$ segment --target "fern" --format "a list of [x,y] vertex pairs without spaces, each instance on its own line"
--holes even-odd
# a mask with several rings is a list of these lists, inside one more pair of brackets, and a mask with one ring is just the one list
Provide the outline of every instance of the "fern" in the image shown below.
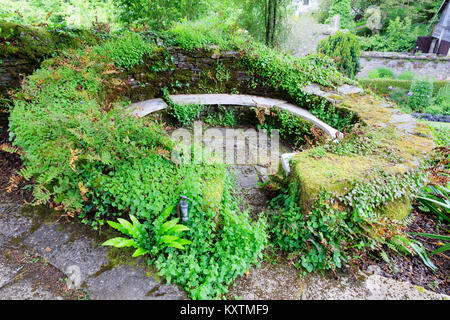
[[391,261],[387,254],[384,250],[381,250],[380,252],[380,256],[384,262],[386,262],[391,268]]
[[4,144],[0,145],[0,151],[9,152],[7,153],[17,154],[23,156],[24,154],[23,150],[21,148],[9,145],[10,144]]

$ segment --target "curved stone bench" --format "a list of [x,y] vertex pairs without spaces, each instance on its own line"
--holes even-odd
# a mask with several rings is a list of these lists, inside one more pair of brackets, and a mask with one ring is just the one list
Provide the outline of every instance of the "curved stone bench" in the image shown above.
[[[378,141],[380,149],[386,147],[392,149],[398,159],[394,161],[378,155],[361,156],[363,155],[347,156],[330,153],[318,158],[311,157],[308,150],[297,153],[281,154],[281,163],[284,170],[301,188],[301,203],[306,211],[317,198],[322,190],[333,193],[336,197],[343,196],[351,191],[355,184],[366,184],[377,179],[376,172],[380,171],[389,176],[403,176],[418,169],[422,161],[434,147],[430,131],[425,125],[418,123],[410,114],[403,114],[393,106],[380,99],[365,93],[360,88],[349,85],[345,85],[326,91],[318,85],[313,84],[303,88],[306,93],[326,100],[340,109],[350,111],[358,115],[360,123],[379,135]],[[288,111],[311,122],[329,135],[332,141],[337,142],[343,138],[343,134],[322,121],[306,110],[282,100],[250,95],[224,94],[185,94],[169,96],[176,104],[229,105],[254,107],[263,106],[270,108],[277,107]],[[406,189],[395,201],[387,202],[377,209],[387,217],[399,220],[409,215],[411,202]],[[153,99],[131,104],[130,110],[134,116],[141,117],[162,110],[169,106],[161,99]]]
[[[250,95],[228,94],[183,94],[181,95],[171,95],[170,97],[172,101],[178,104],[220,105],[246,106],[251,107],[262,106],[272,108],[278,107],[281,109],[286,110],[304,119],[309,121],[329,135],[331,139],[342,139],[343,134],[334,128],[325,123],[306,110],[282,100]],[[160,111],[168,107],[167,103],[162,99],[158,98],[131,104],[130,109],[135,116],[142,117],[155,112]]]

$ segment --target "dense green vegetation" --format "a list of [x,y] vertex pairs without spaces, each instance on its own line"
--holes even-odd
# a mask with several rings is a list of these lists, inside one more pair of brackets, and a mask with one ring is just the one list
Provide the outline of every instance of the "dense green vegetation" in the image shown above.
[[[44,63],[40,69],[27,79],[22,92],[16,96],[14,109],[11,114],[10,125],[15,145],[20,146],[25,158],[26,168],[21,171],[26,180],[34,179],[33,192],[35,203],[50,203],[63,214],[76,217],[95,228],[105,224],[105,219],[131,214],[143,222],[142,226],[152,231],[148,239],[139,238],[139,242],[127,243],[151,254],[149,262],[155,262],[168,281],[172,280],[180,284],[195,298],[212,298],[226,291],[227,285],[256,262],[266,241],[265,223],[263,218],[253,225],[246,214],[240,212],[230,193],[233,188],[224,167],[190,163],[178,166],[167,158],[172,149],[173,143],[157,123],[131,118],[124,110],[119,102],[111,101],[110,93],[120,88],[121,81],[113,76],[118,72],[115,65],[129,67],[139,63],[145,55],[151,54],[152,48],[136,34],[123,36],[86,50],[68,51]],[[150,244],[170,238],[171,234],[160,233],[161,226],[170,216],[173,221],[175,212],[164,210],[176,204],[181,194],[190,197],[190,219],[186,226],[191,230],[184,234],[184,249],[158,245],[158,251],[150,250]],[[133,51],[123,50],[131,43],[136,44]],[[122,246],[126,242],[121,241],[108,243]],[[141,248],[143,240],[147,245]]]
[[409,112],[427,113],[435,115],[450,115],[450,109],[449,103],[450,87],[448,81],[433,81],[426,79],[416,78],[414,72],[410,71],[395,75],[393,71],[389,68],[381,67],[382,68],[372,70],[369,74],[369,79],[360,79],[359,81],[363,87],[369,88],[379,94],[384,95],[398,104],[404,111]]
[[333,15],[338,13],[342,16],[341,23],[341,27],[356,32],[359,37],[362,49],[368,51],[392,51],[403,52],[413,50],[418,36],[422,36],[429,35],[434,25],[438,20],[437,11],[443,1],[438,0],[426,0],[410,1],[404,0],[400,1],[394,0],[372,0],[368,1],[356,0],[340,1],[326,0],[321,3],[321,9],[318,15],[320,22],[329,21]]
[[360,46],[355,36],[350,33],[337,32],[337,33],[323,40],[318,44],[317,51],[322,53],[334,59],[337,67],[344,74],[351,78],[355,78],[356,74],[360,71],[360,65],[359,61],[360,55]]
[[[294,256],[297,267],[307,272],[338,269],[347,264],[354,265],[369,251],[384,252],[386,246],[399,252],[421,256],[426,265],[434,269],[422,245],[404,233],[404,222],[394,220],[397,211],[409,213],[411,199],[421,192],[426,179],[423,166],[417,168],[408,161],[424,150],[412,150],[418,145],[404,139],[392,127],[380,128],[387,116],[376,114],[375,125],[366,119],[375,109],[373,99],[366,103],[362,100],[345,102],[338,108],[325,100],[306,93],[304,87],[314,82],[324,88],[334,88],[344,83],[355,84],[352,80],[359,68],[359,46],[353,34],[338,33],[320,44],[318,52],[302,58],[297,58],[273,48],[281,35],[282,17],[288,9],[287,1],[149,1],[121,1],[109,2],[79,0],[86,6],[103,3],[105,8],[117,10],[116,30],[112,33],[106,25],[94,24],[91,31],[96,41],[62,47],[57,43],[43,51],[42,57],[49,57],[36,72],[25,78],[21,90],[15,93],[10,119],[11,150],[22,155],[24,166],[20,173],[30,184],[36,204],[48,204],[63,216],[76,218],[95,229],[110,226],[127,236],[110,239],[103,245],[135,248],[134,256],[144,255],[168,281],[178,283],[194,299],[221,298],[233,281],[261,260],[263,249],[269,244]],[[317,185],[335,175],[324,162],[330,158],[333,167],[344,168],[339,173],[343,179],[332,185],[331,190],[320,190],[306,201],[307,191],[298,170],[273,188],[278,195],[270,202],[275,213],[268,218],[262,214],[252,220],[247,212],[241,210],[233,191],[236,187],[225,165],[173,160],[175,145],[159,121],[133,118],[125,108],[129,103],[122,93],[126,86],[122,76],[145,61],[162,61],[159,55],[170,55],[167,50],[156,45],[162,39],[165,45],[193,52],[202,49],[216,53],[222,50],[237,50],[240,54],[237,64],[250,75],[249,87],[264,86],[302,107],[347,135],[343,141],[325,143],[310,124],[287,112],[276,109],[259,121],[258,129],[280,129],[280,135],[298,149],[313,147],[300,153],[300,164],[317,164]],[[414,79],[408,74],[393,80],[393,74],[383,68],[373,77],[406,83],[414,98],[405,100],[406,105],[415,110],[436,105],[448,107],[448,87],[443,86],[432,96],[438,84]],[[181,126],[188,126],[200,116],[203,106],[174,104],[166,88],[159,94],[170,105],[167,111]],[[60,32],[61,37],[78,29],[82,22],[69,26],[69,8],[79,2],[71,1],[57,4],[51,2],[60,16],[42,30]],[[362,1],[336,1],[327,16],[344,11],[342,24],[353,30],[354,5],[366,6]],[[23,17],[4,9],[1,16],[9,21],[32,23],[46,20],[42,13],[28,11]],[[206,123],[234,126],[236,120],[231,112],[223,111],[205,118]],[[189,197],[189,220],[181,222],[176,208],[181,196]],[[2,41],[13,41],[21,36],[18,27],[8,23],[14,29],[8,37],[1,29]],[[435,129],[436,144],[447,146],[446,134]],[[230,75],[218,66],[216,79],[225,83]],[[387,28],[385,37],[403,36],[397,27]],[[187,159],[195,157],[197,145],[180,155]],[[158,75],[169,68],[156,63],[151,70]],[[15,41],[8,54],[16,54],[21,48]],[[423,144],[432,143],[419,135],[412,137]],[[443,209],[430,206],[429,210],[443,214]],[[21,5],[42,3],[38,1],[21,1]],[[394,221],[385,212],[392,208]],[[384,165],[382,169],[372,166],[372,162]],[[426,189],[424,197],[435,200]],[[408,46],[398,38],[392,42]],[[394,26],[399,25],[398,19],[390,19]],[[34,47],[29,47],[30,52],[39,51]],[[391,167],[400,171],[387,172]],[[55,48],[64,50],[53,54]],[[365,123],[359,117],[366,116]]]
[[8,21],[25,25],[47,23],[50,27],[61,30],[67,27],[73,27],[86,28],[91,27],[93,23],[107,23],[113,28],[118,27],[116,19],[112,10],[114,1],[112,0],[69,0],[65,1],[47,0],[0,0],[0,20],[4,21]]
[[[10,128],[14,142],[24,156],[25,167],[21,172],[26,180],[34,180],[33,191],[36,204],[49,203],[64,216],[77,217],[94,228],[104,225],[112,218],[133,216],[142,221],[134,224],[148,230],[155,238],[149,238],[147,246],[142,247],[142,233],[138,241],[121,239],[106,243],[119,246],[130,245],[149,256],[149,263],[154,263],[167,280],[181,284],[193,298],[211,298],[222,294],[237,275],[247,271],[260,257],[267,240],[266,223],[263,217],[253,224],[245,212],[241,212],[231,193],[234,187],[224,168],[218,165],[196,164],[190,163],[177,165],[168,159],[174,145],[157,123],[134,119],[127,114],[117,96],[123,83],[116,76],[121,69],[133,68],[146,57],[159,52],[137,33],[126,33],[93,47],[65,51],[54,58],[45,61],[40,68],[24,82],[22,91],[16,94],[10,120]],[[187,49],[201,48],[216,43],[225,48],[241,48],[243,53],[242,63],[262,81],[286,91],[303,104],[306,96],[299,85],[315,82],[330,86],[342,80],[331,60],[319,54],[300,59],[278,53],[263,45],[251,44],[248,40],[219,27],[211,28],[201,37],[192,37],[202,31],[210,20],[205,20],[183,30],[179,24],[168,32],[169,41]],[[158,242],[160,234],[155,224],[165,211],[165,216],[160,223],[164,224],[175,219],[176,212],[167,213],[165,209],[176,204],[181,194],[190,197],[190,220],[186,225],[190,230],[183,234],[184,249],[158,245],[158,251],[151,251],[148,244]],[[173,113],[182,123],[196,116],[173,104]],[[293,119],[281,117],[282,121],[293,124]],[[298,68],[305,69],[308,73],[298,73]]]

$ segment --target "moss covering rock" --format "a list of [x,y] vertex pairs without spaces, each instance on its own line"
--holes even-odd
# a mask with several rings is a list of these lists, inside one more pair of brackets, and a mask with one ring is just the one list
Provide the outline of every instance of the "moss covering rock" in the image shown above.
[[100,40],[91,31],[83,29],[75,29],[65,32],[61,32],[50,30],[44,27],[30,26],[25,26],[9,22],[0,22],[0,53],[0,57],[18,56],[33,61],[42,61],[44,58],[52,56],[67,48],[71,48],[76,49],[97,44]]

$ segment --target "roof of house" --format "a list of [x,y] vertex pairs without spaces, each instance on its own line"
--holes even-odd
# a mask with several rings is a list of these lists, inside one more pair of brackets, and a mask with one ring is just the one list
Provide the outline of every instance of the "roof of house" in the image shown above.
[[439,14],[444,9],[446,4],[448,4],[448,3],[450,0],[444,0],[441,5],[437,13]]
[[450,14],[450,0],[445,0],[442,4],[438,12],[438,13],[442,13],[439,21],[434,28],[432,35],[433,37],[441,39],[445,41],[450,42],[450,17],[447,16]]

